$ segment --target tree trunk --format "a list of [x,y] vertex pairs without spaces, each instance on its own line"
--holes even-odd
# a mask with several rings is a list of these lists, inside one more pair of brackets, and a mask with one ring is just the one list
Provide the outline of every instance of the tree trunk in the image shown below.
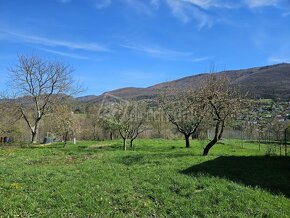
[[96,130],[96,124],[94,124],[93,127],[93,137],[95,141],[97,139]]
[[34,130],[34,131],[31,132],[32,136],[31,138],[31,142],[32,144],[36,144],[37,142],[37,140],[38,132]]
[[203,156],[207,156],[210,149],[217,143],[218,139],[216,136],[215,136],[213,140],[208,143],[206,147],[205,147],[203,152]]
[[66,132],[64,138],[64,148],[66,146],[68,137],[68,132]]
[[127,148],[126,145],[126,138],[123,138],[123,149],[125,152]]
[[130,147],[133,148],[133,143],[134,139],[130,139]]
[[31,133],[32,131],[32,136],[31,141],[34,145],[35,143],[36,145],[39,131],[39,123],[40,119],[39,119],[35,122],[35,126],[33,127]]
[[110,135],[110,139],[112,142],[113,138],[113,132],[111,130]]
[[190,134],[184,134],[185,139],[186,143],[186,148],[189,148],[190,146]]
[[218,139],[219,140],[221,140],[224,129],[224,125],[225,127],[224,122],[225,121],[221,121],[221,128],[219,132]]
[[198,139],[199,137],[199,131],[196,130],[191,136],[192,139]]
[[[215,134],[214,138],[210,141],[204,149],[203,154],[203,156],[207,156],[210,149],[217,143],[219,135],[221,135],[222,128],[220,131],[220,127],[221,121],[217,121],[215,129]],[[223,127],[223,124],[222,125]]]

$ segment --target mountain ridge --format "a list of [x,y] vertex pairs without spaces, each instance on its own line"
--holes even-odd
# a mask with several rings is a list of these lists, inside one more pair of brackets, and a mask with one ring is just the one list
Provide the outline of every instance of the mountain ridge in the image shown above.
[[[290,99],[290,63],[280,63],[278,64],[235,70],[229,70],[217,72],[219,74],[228,76],[232,84],[234,84],[240,87],[242,91],[246,91],[250,93],[253,98],[271,98]],[[115,96],[120,98],[137,100],[144,99],[153,98],[157,96],[160,90],[171,88],[185,88],[196,87],[198,84],[204,77],[208,73],[201,73],[194,75],[188,76],[178,79],[153,85],[145,88],[133,87],[125,87],[105,92],[100,95],[92,95],[80,97],[76,99],[83,102],[98,102],[102,100],[105,95]]]

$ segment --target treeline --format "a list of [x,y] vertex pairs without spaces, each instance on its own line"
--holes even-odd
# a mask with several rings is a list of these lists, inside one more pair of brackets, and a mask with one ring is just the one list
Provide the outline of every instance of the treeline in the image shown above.
[[[82,105],[82,110],[78,109],[81,104],[70,97],[82,90],[76,85],[72,78],[72,71],[71,67],[61,62],[44,60],[34,55],[31,56],[19,56],[19,63],[10,69],[11,86],[13,93],[2,98],[0,114],[0,126],[3,137],[10,137],[17,141],[29,141],[33,143],[42,142],[46,136],[65,143],[73,138],[80,140],[98,140],[123,138],[123,149],[126,150],[128,146],[133,147],[135,139],[139,137],[158,138],[169,138],[183,136],[186,148],[190,147],[190,138],[209,139],[208,143],[204,148],[203,154],[207,155],[210,149],[223,137],[224,131],[227,126],[236,129],[252,128],[251,132],[257,132],[261,135],[264,130],[259,130],[263,119],[258,119],[256,113],[252,114],[253,103],[240,94],[237,87],[231,86],[228,78],[215,73],[210,73],[201,80],[195,89],[185,90],[181,87],[174,90],[163,90],[156,99],[135,101],[125,100],[115,96],[105,96],[101,103]],[[286,129],[288,122],[278,122],[279,131]],[[212,134],[208,134],[208,130],[212,130]]]

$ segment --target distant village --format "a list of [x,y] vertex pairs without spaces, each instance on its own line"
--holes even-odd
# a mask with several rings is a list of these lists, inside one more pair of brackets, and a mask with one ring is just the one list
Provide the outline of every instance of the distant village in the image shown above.
[[274,120],[280,122],[290,121],[290,102],[274,102],[273,100],[269,99],[261,99],[254,103],[254,107],[251,111],[252,118],[254,118],[251,122],[256,123],[260,120]]

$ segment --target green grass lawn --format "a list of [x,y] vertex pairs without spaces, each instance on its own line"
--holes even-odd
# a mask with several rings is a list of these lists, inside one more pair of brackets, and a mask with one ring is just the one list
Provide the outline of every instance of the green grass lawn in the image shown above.
[[10,147],[0,148],[0,217],[168,217],[290,217],[290,158],[276,156],[270,157],[265,155],[265,144],[259,152],[257,144],[251,143],[244,143],[242,148],[240,141],[227,141],[214,147],[207,158],[200,155],[205,142],[193,141],[191,149],[186,149],[183,140],[136,140],[134,150],[122,151],[121,141],[80,142],[76,145],[69,144],[65,149],[59,144],[42,147],[26,148]]

